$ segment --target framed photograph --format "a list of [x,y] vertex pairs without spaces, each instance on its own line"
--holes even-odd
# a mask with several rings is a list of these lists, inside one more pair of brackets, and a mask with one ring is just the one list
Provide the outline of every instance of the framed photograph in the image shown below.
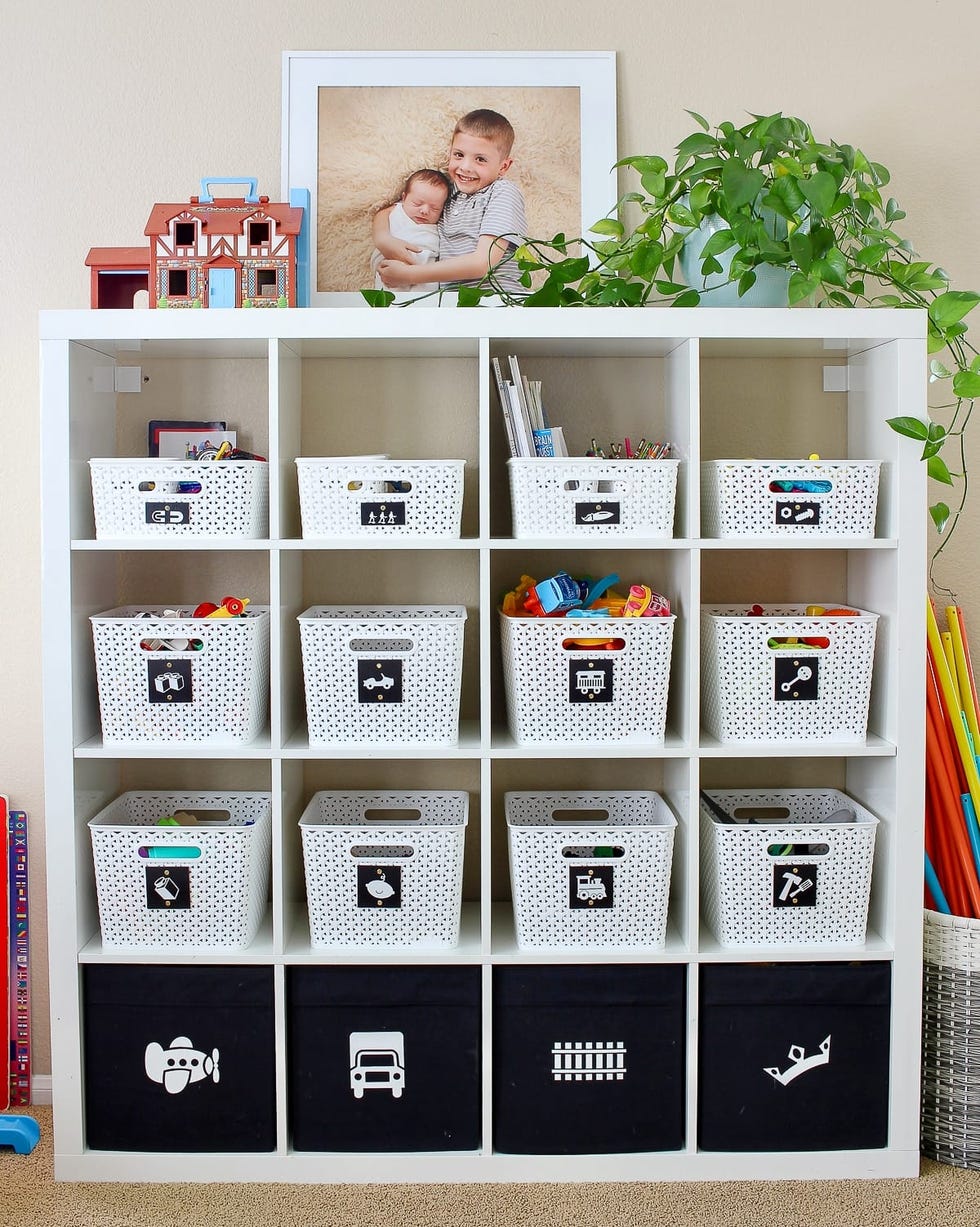
[[283,200],[297,187],[311,192],[310,263],[310,305],[365,305],[359,291],[377,285],[372,267],[372,222],[379,209],[399,202],[409,176],[421,169],[446,172],[457,121],[475,110],[492,111],[508,120],[514,138],[504,174],[523,196],[528,236],[544,240],[559,232],[575,237],[612,209],[617,197],[615,52],[553,53],[507,53],[283,52]]

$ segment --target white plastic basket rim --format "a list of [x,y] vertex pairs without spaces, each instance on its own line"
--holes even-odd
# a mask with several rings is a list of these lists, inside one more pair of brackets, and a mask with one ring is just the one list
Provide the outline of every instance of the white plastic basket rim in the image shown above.
[[402,459],[391,457],[371,456],[373,457],[297,457],[294,463],[299,467],[338,469],[346,474],[358,471],[370,472],[373,478],[386,472],[405,469],[452,469],[458,472],[464,468],[467,462],[462,459]]
[[[206,626],[210,629],[239,624],[244,620],[255,619],[269,616],[272,607],[252,605],[247,606],[241,615],[227,618],[195,618],[191,616],[196,603],[168,606],[137,605],[118,607],[90,616],[91,622],[110,621],[132,621],[135,626],[155,627],[160,624],[187,629],[189,625]],[[177,617],[165,615],[168,609],[187,610],[186,615]],[[137,619],[137,613],[150,616]]]
[[299,621],[329,620],[385,623],[391,621],[422,620],[466,620],[467,612],[465,606],[413,606],[376,605],[372,606],[312,606],[297,616]]
[[[660,794],[648,791],[555,793],[536,791],[512,791],[504,795],[506,823],[512,829],[550,829],[571,835],[577,832],[600,833],[614,828],[621,833],[676,827],[678,822]],[[647,812],[644,820],[638,820],[636,815],[610,813],[606,820],[556,820],[553,811],[612,809],[642,805]],[[520,812],[521,808],[539,811],[535,813]]]
[[219,461],[207,461],[183,459],[176,457],[108,457],[106,458],[91,458],[88,462],[90,466],[100,466],[124,468],[145,466],[151,471],[173,467],[198,471],[212,464],[220,465],[223,469],[240,468],[268,469],[268,461],[230,458]]
[[599,457],[563,456],[553,457],[513,457],[508,459],[507,466],[514,468],[528,467],[532,469],[539,466],[554,466],[558,463],[574,468],[583,468],[609,470],[620,476],[626,467],[631,465],[635,469],[650,466],[678,467],[681,462],[679,458],[670,458],[643,460],[621,458],[620,460]]
[[[299,826],[310,829],[325,828],[361,833],[366,832],[386,835],[394,831],[405,832],[443,831],[447,828],[464,827],[468,824],[469,796],[467,792],[450,790],[420,790],[401,792],[387,791],[383,793],[369,790],[322,790],[314,794],[299,820]],[[402,811],[417,808],[421,816],[418,822],[400,817],[389,823],[378,820],[365,820],[364,811]],[[444,816],[430,814],[426,818],[425,810],[431,811],[439,802],[452,810]],[[336,816],[328,810],[330,806],[348,810]]]
[[[702,605],[701,613],[717,621],[743,622],[748,620],[763,625],[780,620],[806,621],[808,625],[829,627],[842,622],[871,621],[877,622],[879,614],[850,605],[845,607],[855,610],[855,615],[806,615],[806,605],[772,605],[762,606],[762,614],[752,614],[743,606]],[[811,605],[821,605],[825,608],[845,608],[839,601],[813,601]]]

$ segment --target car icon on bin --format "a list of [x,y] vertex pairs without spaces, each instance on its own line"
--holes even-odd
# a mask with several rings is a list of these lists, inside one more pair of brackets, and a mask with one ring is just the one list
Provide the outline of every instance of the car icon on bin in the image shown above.
[[369,677],[364,679],[363,685],[366,689],[373,690],[379,687],[385,690],[391,689],[394,684],[394,679],[382,673],[380,677]]

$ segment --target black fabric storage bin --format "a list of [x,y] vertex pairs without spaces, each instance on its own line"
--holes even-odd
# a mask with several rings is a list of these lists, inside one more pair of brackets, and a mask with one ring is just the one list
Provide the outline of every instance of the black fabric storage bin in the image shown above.
[[672,965],[599,965],[498,966],[494,970],[493,1036],[494,1148],[502,1152],[556,1154],[635,1152],[678,1149],[684,1146],[685,968]]
[[480,1048],[481,1024],[481,973],[479,967],[294,967],[288,969],[288,1055],[289,1117],[293,1149],[303,1151],[373,1152],[436,1150],[475,1150],[481,1145]]
[[699,1065],[699,1147],[706,1150],[745,1151],[833,1150],[886,1147],[889,1085],[890,963],[788,963],[780,965],[706,965],[701,970]]
[[86,1141],[91,1149],[173,1152],[261,1152],[276,1148],[274,993],[271,967],[116,965],[83,965],[84,1068]]

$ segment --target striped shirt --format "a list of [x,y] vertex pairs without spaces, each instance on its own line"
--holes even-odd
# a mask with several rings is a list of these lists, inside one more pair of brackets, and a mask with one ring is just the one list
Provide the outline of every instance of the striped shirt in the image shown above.
[[[510,250],[514,250],[524,239],[526,231],[525,207],[521,192],[510,180],[503,178],[495,181],[486,188],[472,194],[455,192],[445,206],[439,222],[439,260],[473,253],[480,237],[486,235],[507,239]],[[497,265],[497,276],[501,284],[512,290],[520,290],[519,272],[513,261],[508,260]],[[445,285],[477,284],[475,281],[459,281]]]

